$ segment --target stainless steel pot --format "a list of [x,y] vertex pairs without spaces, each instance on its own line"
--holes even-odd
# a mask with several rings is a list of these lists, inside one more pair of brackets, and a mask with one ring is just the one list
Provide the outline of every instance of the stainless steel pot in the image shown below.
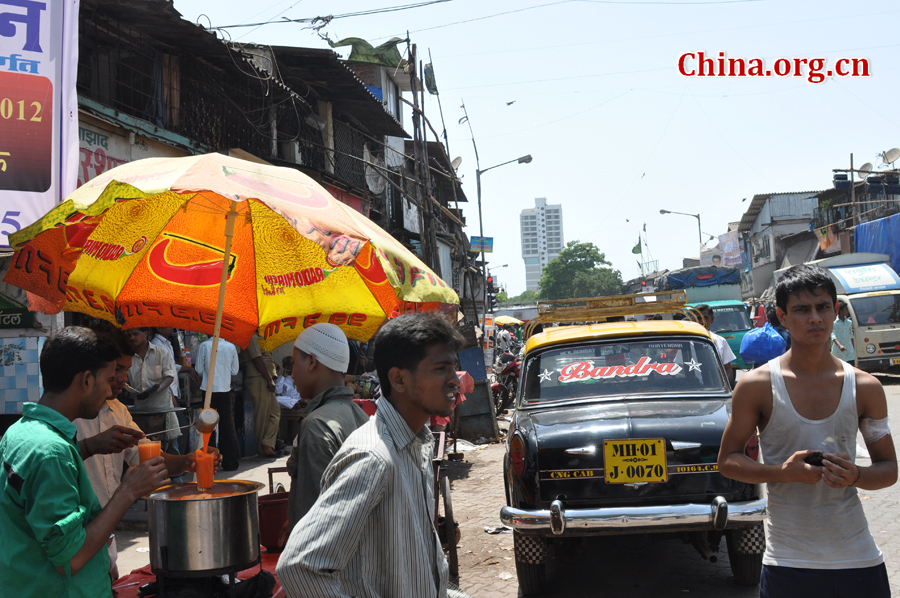
[[[262,483],[238,480],[219,480],[214,483],[211,498],[178,500],[179,497],[199,494],[195,483],[163,486],[147,497],[149,516],[150,562],[152,567],[170,572],[204,571],[231,568],[252,562],[259,556],[259,533],[257,492],[264,487]],[[215,494],[235,493],[228,496],[215,496]]]

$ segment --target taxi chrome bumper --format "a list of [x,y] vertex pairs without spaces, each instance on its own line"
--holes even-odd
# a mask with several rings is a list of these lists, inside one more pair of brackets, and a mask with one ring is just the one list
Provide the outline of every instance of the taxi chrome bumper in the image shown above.
[[654,506],[639,506],[589,509],[566,509],[560,500],[553,501],[549,510],[531,510],[502,507],[500,517],[503,524],[521,532],[537,532],[550,531],[556,536],[564,533],[623,532],[635,529],[671,528],[683,529],[713,529],[720,530],[751,525],[764,521],[766,516],[767,498],[749,501],[729,503],[720,495],[708,504],[694,503]]

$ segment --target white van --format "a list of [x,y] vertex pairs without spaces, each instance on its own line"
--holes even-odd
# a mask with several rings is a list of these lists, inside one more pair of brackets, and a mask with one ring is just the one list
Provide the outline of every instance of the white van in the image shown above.
[[[889,264],[890,258],[887,254],[867,253],[853,253],[840,255],[810,262],[826,269],[835,283],[838,298],[848,304],[854,332],[854,342],[857,358],[855,365],[865,371],[885,371],[892,366],[900,365],[900,278]],[[775,281],[779,279],[784,270],[775,272]]]

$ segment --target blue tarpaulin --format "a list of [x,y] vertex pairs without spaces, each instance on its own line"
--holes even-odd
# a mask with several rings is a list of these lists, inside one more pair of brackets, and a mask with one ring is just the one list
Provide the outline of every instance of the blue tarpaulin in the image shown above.
[[740,274],[737,268],[708,267],[694,267],[670,272],[656,279],[655,284],[658,290],[664,291],[669,290],[678,290],[696,287],[705,287],[723,284],[740,284]]
[[868,252],[886,254],[890,255],[890,264],[895,273],[900,265],[900,214],[856,225],[854,239],[854,252]]

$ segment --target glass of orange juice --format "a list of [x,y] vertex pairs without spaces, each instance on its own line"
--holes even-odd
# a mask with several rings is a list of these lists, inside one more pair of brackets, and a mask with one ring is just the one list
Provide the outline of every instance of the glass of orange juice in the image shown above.
[[212,489],[214,482],[214,468],[215,458],[214,454],[205,452],[201,449],[198,449],[195,454],[196,472],[197,484],[199,492],[206,492]]
[[155,440],[149,440],[145,438],[139,440],[138,444],[139,458],[140,464],[151,459],[161,456],[161,441]]

